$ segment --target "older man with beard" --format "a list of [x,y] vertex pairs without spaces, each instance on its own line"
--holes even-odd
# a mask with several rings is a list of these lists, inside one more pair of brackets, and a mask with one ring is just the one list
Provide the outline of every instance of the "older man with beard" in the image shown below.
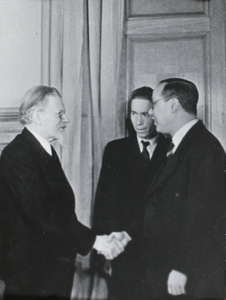
[[74,193],[65,175],[58,157],[50,142],[54,140],[62,141],[62,135],[69,122],[60,93],[54,88],[46,86],[37,86],[28,91],[24,97],[19,113],[20,122],[25,126],[22,132],[10,143],[3,150],[0,161],[0,216],[1,220],[0,241],[0,273],[6,284],[5,299],[70,299],[74,270],[74,264],[76,253],[85,255],[93,248],[110,259],[118,255],[124,248],[126,244],[125,240],[121,243],[115,238],[111,241],[105,236],[96,236],[93,231],[79,222],[74,211]]

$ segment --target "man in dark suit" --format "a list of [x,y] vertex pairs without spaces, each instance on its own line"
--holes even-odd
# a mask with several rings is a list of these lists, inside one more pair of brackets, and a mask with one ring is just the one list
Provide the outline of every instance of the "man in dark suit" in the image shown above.
[[178,78],[162,80],[153,93],[153,106],[151,111],[156,125],[157,131],[172,136],[172,147],[168,154],[168,162],[160,175],[156,177],[145,197],[146,202],[144,244],[147,275],[146,279],[148,294],[147,299],[185,299],[223,299],[224,285],[223,279],[224,257],[225,203],[226,198],[225,191],[225,153],[219,142],[205,127],[201,121],[197,119],[198,90],[192,82]]
[[3,150],[0,161],[0,216],[1,220],[0,239],[0,273],[6,285],[5,299],[70,299],[74,269],[74,262],[77,252],[84,256],[94,247],[97,251],[112,259],[122,251],[125,245],[123,245],[115,239],[109,243],[108,236],[96,236],[93,231],[79,222],[74,211],[74,194],[70,185],[66,178],[57,155],[50,142],[56,140],[62,141],[63,133],[69,121],[66,115],[61,96],[55,88],[44,86],[37,86],[27,92],[20,108],[19,117],[20,121],[26,128]]
[[141,87],[133,92],[128,106],[130,119],[134,130],[133,134],[129,137],[124,138],[112,141],[106,146],[103,157],[103,162],[95,199],[93,228],[97,234],[108,234],[113,231],[116,232],[123,232],[124,235],[129,236],[132,240],[127,247],[125,253],[116,258],[111,264],[112,268],[112,275],[110,279],[109,294],[109,300],[123,300],[142,299],[144,290],[142,285],[143,278],[141,252],[141,226],[143,223],[143,214],[144,206],[143,197],[153,177],[162,164],[166,163],[166,152],[169,145],[169,140],[157,133],[152,118],[148,113],[151,107],[152,95],[152,89],[148,87]]

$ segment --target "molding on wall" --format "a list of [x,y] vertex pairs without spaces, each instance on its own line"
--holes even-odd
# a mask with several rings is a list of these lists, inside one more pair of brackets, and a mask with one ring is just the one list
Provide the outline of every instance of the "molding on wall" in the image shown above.
[[17,107],[10,107],[6,108],[0,108],[0,154],[3,149],[10,141],[14,139],[17,134],[20,133],[23,127],[19,122],[18,119],[18,114],[19,108]]
[[11,107],[9,108],[0,108],[0,122],[18,122],[18,114],[19,108],[17,107]]
[[[176,12],[171,11],[163,13],[159,11],[154,13],[149,8],[148,10],[145,4],[146,9],[143,13],[139,13],[133,12],[133,8],[132,10],[133,5],[131,0],[127,0],[126,3],[126,15],[127,19],[132,18],[139,18],[144,19],[144,18],[173,17],[178,17],[201,16],[206,15],[204,16],[209,16],[210,9],[209,6],[209,0],[205,1],[201,0],[195,0],[198,2],[202,1],[202,10],[197,7],[197,11],[191,11],[187,10],[179,12],[180,11]],[[196,3],[192,4],[195,5],[195,4]]]
[[196,17],[181,17],[180,19],[176,18],[157,18],[151,19],[146,18],[140,19],[136,18],[132,18],[127,21],[126,28],[126,33],[128,36],[143,35],[150,35],[175,34],[184,34],[191,33],[193,34],[202,32],[205,33],[210,31],[210,21],[208,17],[204,16],[200,17],[194,16]]

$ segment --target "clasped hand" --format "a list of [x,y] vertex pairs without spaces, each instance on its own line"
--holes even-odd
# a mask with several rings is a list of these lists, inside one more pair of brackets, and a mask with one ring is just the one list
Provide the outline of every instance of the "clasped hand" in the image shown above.
[[172,270],[169,275],[168,278],[167,284],[168,288],[168,293],[172,295],[176,296],[180,295],[185,294],[185,288],[187,280],[187,276],[184,274],[178,271],[174,270]]
[[93,248],[96,249],[98,253],[104,255],[107,259],[111,260],[118,256],[119,254],[123,252],[125,248],[129,241],[131,241],[131,237],[125,232],[113,232],[109,235],[107,235],[97,236]]

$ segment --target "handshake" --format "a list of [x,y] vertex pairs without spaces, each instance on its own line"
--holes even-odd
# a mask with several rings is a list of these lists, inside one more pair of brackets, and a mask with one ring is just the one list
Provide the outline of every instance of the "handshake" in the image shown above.
[[98,254],[100,254],[104,255],[106,259],[111,260],[118,256],[119,254],[123,252],[125,248],[129,241],[131,241],[131,237],[125,232],[113,232],[109,235],[107,235],[97,236],[93,248],[97,250]]

